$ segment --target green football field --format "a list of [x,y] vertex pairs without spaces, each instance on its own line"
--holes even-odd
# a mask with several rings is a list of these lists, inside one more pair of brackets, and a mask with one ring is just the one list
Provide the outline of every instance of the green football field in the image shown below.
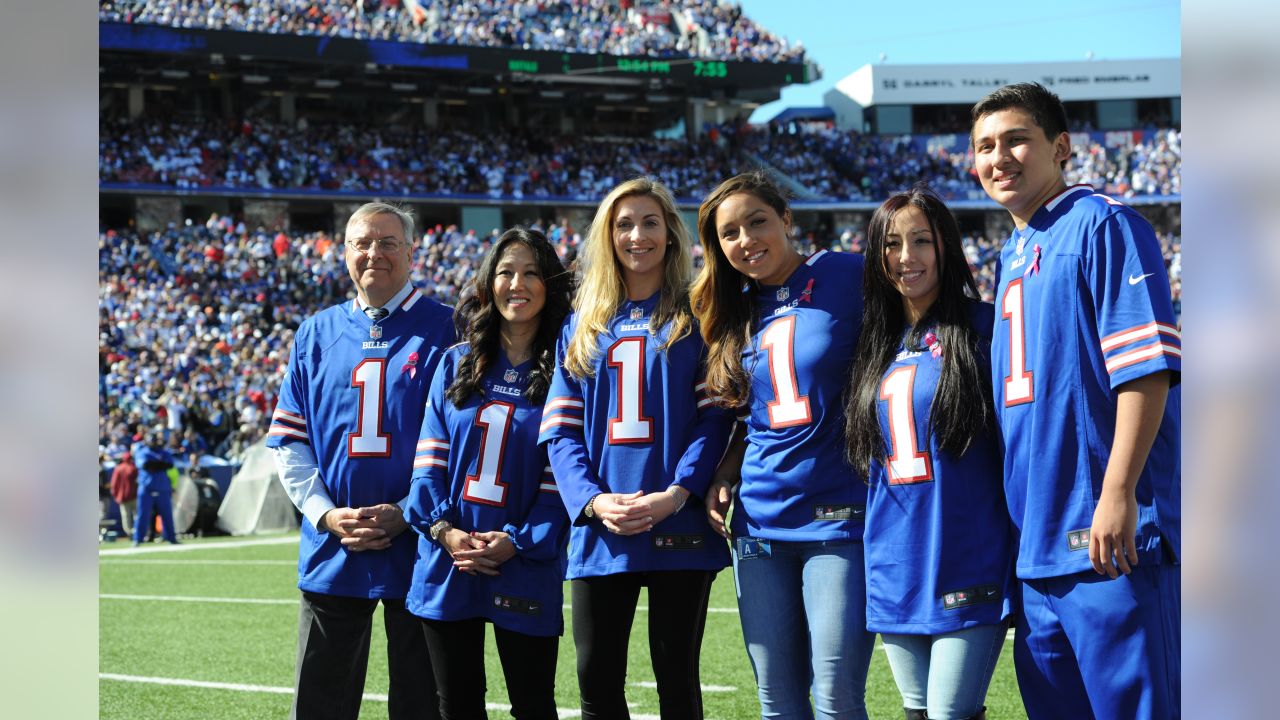
[[[179,718],[258,720],[288,716],[293,676],[297,610],[296,567],[297,533],[288,536],[191,540],[180,546],[147,546],[134,550],[123,542],[101,545],[99,578],[99,716],[104,719]],[[710,720],[759,718],[753,678],[739,629],[731,571],[724,571],[713,587],[702,654],[705,715]],[[658,718],[657,696],[648,662],[646,616],[640,611],[632,635],[628,687],[633,719]],[[990,719],[1025,718],[1014,677],[1010,643],[1006,641],[987,700]],[[870,718],[902,718],[901,702],[878,642],[866,687]],[[381,620],[377,617],[361,718],[386,718],[385,642],[380,634]],[[561,640],[556,694],[562,717],[578,717],[574,650],[569,629]],[[486,656],[491,718],[507,717],[505,687],[491,638]]]

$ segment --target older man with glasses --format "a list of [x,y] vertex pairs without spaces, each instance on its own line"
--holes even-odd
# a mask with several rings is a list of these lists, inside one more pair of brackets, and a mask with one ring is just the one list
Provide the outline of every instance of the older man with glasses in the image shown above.
[[377,202],[363,205],[348,220],[344,255],[357,297],[309,317],[298,329],[267,439],[287,493],[304,516],[299,563],[300,613],[293,718],[357,718],[363,691],[374,611],[381,600],[388,648],[390,718],[439,718],[438,701],[421,626],[404,608],[417,544],[404,519],[403,508],[408,494],[416,445],[431,377],[442,351],[455,342],[450,308],[424,296],[409,283],[414,233],[413,216],[397,206]]

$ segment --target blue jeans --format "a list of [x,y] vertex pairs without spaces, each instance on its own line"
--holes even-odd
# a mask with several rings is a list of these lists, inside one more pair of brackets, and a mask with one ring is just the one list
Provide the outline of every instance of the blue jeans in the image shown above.
[[1008,622],[992,625],[980,625],[956,631],[931,635],[881,634],[889,663],[906,708],[926,709],[930,720],[959,720],[976,715],[982,707],[996,663],[1006,638]]
[[733,560],[736,590],[744,638],[756,678],[762,717],[792,720],[865,720],[865,680],[876,636],[866,631],[863,544],[855,541],[788,542],[736,538]]

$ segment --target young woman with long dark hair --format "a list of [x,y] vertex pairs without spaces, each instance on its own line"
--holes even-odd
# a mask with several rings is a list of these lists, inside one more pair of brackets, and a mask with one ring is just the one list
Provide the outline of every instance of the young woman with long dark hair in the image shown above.
[[745,428],[745,452],[736,491],[717,480],[705,500],[713,525],[720,529],[733,496],[732,532],[736,586],[743,633],[756,678],[763,717],[865,719],[865,681],[875,638],[865,630],[862,531],[866,486],[844,459],[842,390],[861,324],[862,257],[825,251],[803,257],[788,240],[793,217],[781,191],[761,173],[746,173],[725,181],[700,205],[698,226],[707,261],[690,294],[708,351],[707,391],[739,409]]
[[[441,717],[447,720],[485,719],[484,625],[492,623],[514,716],[522,718],[550,720],[557,717],[554,688],[559,636],[563,633],[562,594],[564,550],[568,524],[556,485],[537,441],[543,405],[554,370],[554,345],[559,326],[569,310],[571,280],[543,234],[518,227],[506,231],[488,251],[455,313],[458,336],[465,340],[446,351],[432,382],[415,460],[406,518],[421,535],[407,607],[422,619],[440,700]],[[392,371],[414,373],[412,362]]]
[[872,216],[868,233],[862,332],[849,380],[846,411],[849,460],[869,482],[865,533],[867,629],[881,634],[908,719],[969,719],[983,718],[986,691],[1005,638],[1010,605],[1013,537],[1002,493],[1000,451],[994,421],[989,370],[993,307],[980,301],[955,220],[941,200],[922,185],[887,199]]

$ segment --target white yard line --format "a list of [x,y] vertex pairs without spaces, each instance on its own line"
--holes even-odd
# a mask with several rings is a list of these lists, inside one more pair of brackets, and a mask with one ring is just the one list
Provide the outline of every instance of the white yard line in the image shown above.
[[135,547],[129,547],[109,549],[100,549],[99,557],[114,556],[124,556],[145,554],[230,549],[259,546],[291,544],[298,545],[299,539],[297,535],[234,541],[199,543],[189,542],[176,545],[165,543],[148,543]]
[[[738,688],[731,686],[712,685],[702,684],[700,689],[704,692],[722,693],[729,692],[736,692]],[[653,681],[641,681],[639,682],[632,682],[628,684],[635,687],[640,687],[650,689],[657,689],[657,683]]]
[[99,560],[99,565],[110,564],[163,565],[230,565],[234,566],[253,565],[264,565],[296,567],[298,563],[294,560],[230,560],[208,559],[152,559],[108,558]]
[[182,602],[211,603],[290,605],[297,606],[299,599],[209,597],[193,596],[149,595],[99,593],[99,599],[139,601]]
[[[278,687],[236,683],[229,683],[173,678],[139,676],[110,673],[98,673],[99,679],[125,682],[224,690],[239,692],[249,692],[292,695],[294,690],[289,687]],[[577,718],[581,716],[580,708],[557,708],[558,717],[564,719]],[[374,693],[363,693],[363,701],[387,702],[387,694]],[[486,703],[486,710],[498,712],[510,710],[510,705],[499,703]],[[631,714],[632,720],[660,720],[659,715]],[[628,705],[634,707],[633,703]]]

